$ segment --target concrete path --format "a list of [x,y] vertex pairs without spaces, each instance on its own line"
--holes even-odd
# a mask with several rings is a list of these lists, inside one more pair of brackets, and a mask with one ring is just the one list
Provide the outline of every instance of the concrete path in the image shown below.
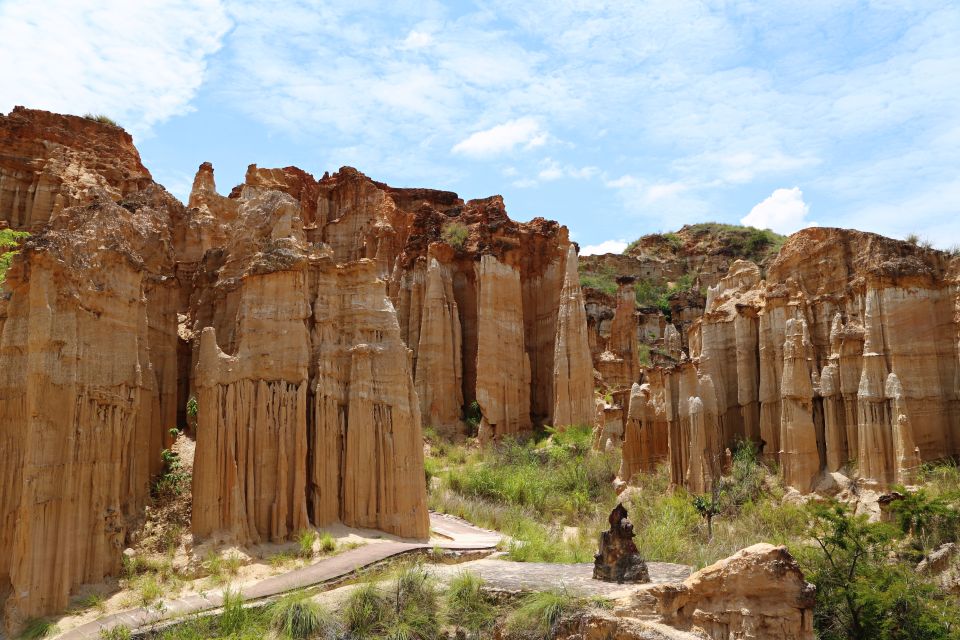
[[[447,550],[487,550],[495,548],[502,538],[500,534],[478,528],[462,520],[443,514],[430,513],[431,531],[447,539],[435,543],[395,541],[366,545],[317,562],[311,565],[259,581],[259,582],[237,589],[246,601],[256,601],[288,592],[329,582],[349,575],[364,567],[407,553],[437,547]],[[178,599],[165,600],[153,605],[107,615],[69,630],[57,636],[62,640],[99,639],[101,630],[107,630],[120,626],[135,630],[163,621],[218,608],[223,602],[224,587],[202,595],[193,595]]]

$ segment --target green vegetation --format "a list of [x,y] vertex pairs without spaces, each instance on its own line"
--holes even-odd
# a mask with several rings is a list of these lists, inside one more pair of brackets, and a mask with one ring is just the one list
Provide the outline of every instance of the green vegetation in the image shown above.
[[17,249],[20,245],[22,241],[30,235],[28,232],[18,231],[10,229],[2,229],[0,232],[0,288],[5,283],[6,275],[14,256],[19,252]]
[[652,363],[652,356],[651,358],[652,349],[650,345],[646,343],[640,342],[638,344],[638,352],[640,364],[646,366],[650,366]]
[[585,610],[591,605],[592,600],[575,596],[564,590],[555,590],[529,594],[524,597],[519,607],[507,617],[505,625],[508,638],[519,640],[549,640],[554,637],[558,624],[563,618]]
[[457,249],[462,249],[465,245],[469,237],[469,230],[465,224],[456,221],[452,221],[445,224],[442,229],[441,234],[442,239],[448,244]]
[[174,450],[165,449],[160,453],[163,464],[163,471],[159,478],[154,482],[153,491],[153,497],[163,500],[169,500],[182,495],[189,490],[192,477],[184,468],[178,454]]
[[482,637],[487,637],[496,620],[496,609],[490,596],[483,591],[484,581],[478,575],[462,570],[451,582],[448,586],[446,597],[446,607],[449,612],[457,612],[450,622],[458,628],[467,632],[469,636],[477,640]]
[[119,625],[108,629],[101,629],[99,633],[99,640],[131,640],[132,634],[129,628],[123,625]]
[[186,404],[186,409],[187,415],[191,418],[195,418],[198,413],[198,404],[197,400],[195,396],[191,396],[188,400]]
[[634,284],[637,306],[641,308],[656,308],[669,317],[671,312],[670,299],[679,294],[686,293],[693,290],[695,285],[695,278],[693,274],[687,273],[682,276],[675,282],[664,285],[658,285],[648,280],[641,280]]
[[817,599],[814,617],[815,626],[822,640],[871,639],[881,640],[940,639],[956,638],[960,625],[960,604],[952,597],[920,577],[909,563],[891,561],[900,546],[897,529],[885,523],[870,523],[865,515],[855,516],[846,507],[836,504],[815,504],[809,509],[813,519],[808,532],[817,545],[814,550],[801,550],[801,558],[806,560],[806,577],[817,585]]
[[[269,627],[282,638],[292,640],[334,640],[340,636],[339,625],[330,611],[322,605],[312,600],[303,592],[286,595],[268,608]],[[221,628],[221,632],[228,631]]]
[[23,631],[19,637],[26,640],[37,640],[55,635],[59,633],[59,627],[53,622],[45,618],[34,618],[27,621]]
[[599,290],[608,295],[615,295],[618,290],[618,286],[616,282],[616,272],[612,266],[600,264],[593,269],[584,262],[580,262],[579,267],[580,284],[582,288],[591,288]]
[[313,557],[315,553],[314,545],[318,538],[318,534],[312,530],[304,530],[299,535],[297,539],[298,547],[298,555],[302,558],[308,559]]
[[480,448],[449,444],[432,447],[432,456],[437,459],[433,472],[441,481],[430,492],[430,507],[463,517],[480,525],[502,531],[513,539],[507,544],[508,558],[519,561],[587,562],[595,552],[595,533],[617,498],[611,484],[619,465],[618,454],[592,451],[592,429],[587,426],[575,426],[562,431],[549,431],[525,442],[507,440]]
[[215,584],[226,584],[239,574],[239,570],[243,565],[243,559],[238,555],[231,553],[220,555],[214,551],[210,551],[205,558],[202,566],[207,573],[211,581]]
[[109,117],[103,114],[86,113],[83,117],[89,120],[91,120],[102,124],[106,124],[114,126],[119,126],[116,121]]

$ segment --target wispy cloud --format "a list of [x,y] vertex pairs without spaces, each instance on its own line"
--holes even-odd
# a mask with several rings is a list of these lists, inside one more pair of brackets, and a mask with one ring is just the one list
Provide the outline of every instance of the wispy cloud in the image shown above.
[[191,102],[205,78],[208,57],[219,49],[230,24],[220,0],[120,2],[104,3],[91,0],[51,0],[40,3],[14,0],[0,3],[0,58],[7,62],[0,87],[0,112],[17,104],[75,114],[90,112],[107,114],[137,134],[147,133],[154,124],[191,110]]

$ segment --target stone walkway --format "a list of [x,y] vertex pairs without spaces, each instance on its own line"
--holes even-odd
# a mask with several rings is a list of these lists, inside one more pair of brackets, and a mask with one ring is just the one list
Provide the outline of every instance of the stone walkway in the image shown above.
[[[537,591],[555,588],[565,588],[578,595],[616,596],[636,589],[639,585],[608,583],[592,579],[593,563],[565,564],[518,562],[488,558],[469,562],[465,565],[432,565],[429,570],[440,578],[447,578],[466,568],[482,577],[489,587],[509,591]],[[680,583],[691,574],[691,566],[657,562],[647,562],[651,583]]]
[[[246,601],[254,601],[332,581],[349,575],[364,567],[407,553],[437,547],[447,550],[487,550],[495,548],[502,538],[500,534],[478,528],[464,521],[447,515],[430,513],[432,531],[446,539],[436,543],[408,542],[388,542],[363,546],[299,569],[268,578],[238,590]],[[120,626],[135,630],[163,621],[218,608],[223,604],[223,589],[211,591],[205,595],[194,595],[183,598],[163,601],[156,605],[111,614],[69,630],[55,637],[63,640],[99,639],[101,630],[107,630]]]

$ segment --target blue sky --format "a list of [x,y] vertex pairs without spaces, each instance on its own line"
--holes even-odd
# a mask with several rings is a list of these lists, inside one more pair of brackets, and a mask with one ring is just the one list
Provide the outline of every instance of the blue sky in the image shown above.
[[422,1],[285,2],[222,0],[174,1],[0,0],[0,112],[19,104],[69,113],[105,112],[129,129],[154,177],[183,199],[199,163],[212,160],[221,193],[242,180],[246,165],[301,167],[317,175],[349,164],[388,184],[452,189],[467,199],[502,193],[513,218],[557,218],[587,251],[616,247],[644,233],[710,220],[749,223],[787,233],[811,224],[853,227],[902,237],[915,231],[943,248],[960,242],[960,4],[954,1],[722,1],[664,0],[636,2],[590,0],[438,2]]

